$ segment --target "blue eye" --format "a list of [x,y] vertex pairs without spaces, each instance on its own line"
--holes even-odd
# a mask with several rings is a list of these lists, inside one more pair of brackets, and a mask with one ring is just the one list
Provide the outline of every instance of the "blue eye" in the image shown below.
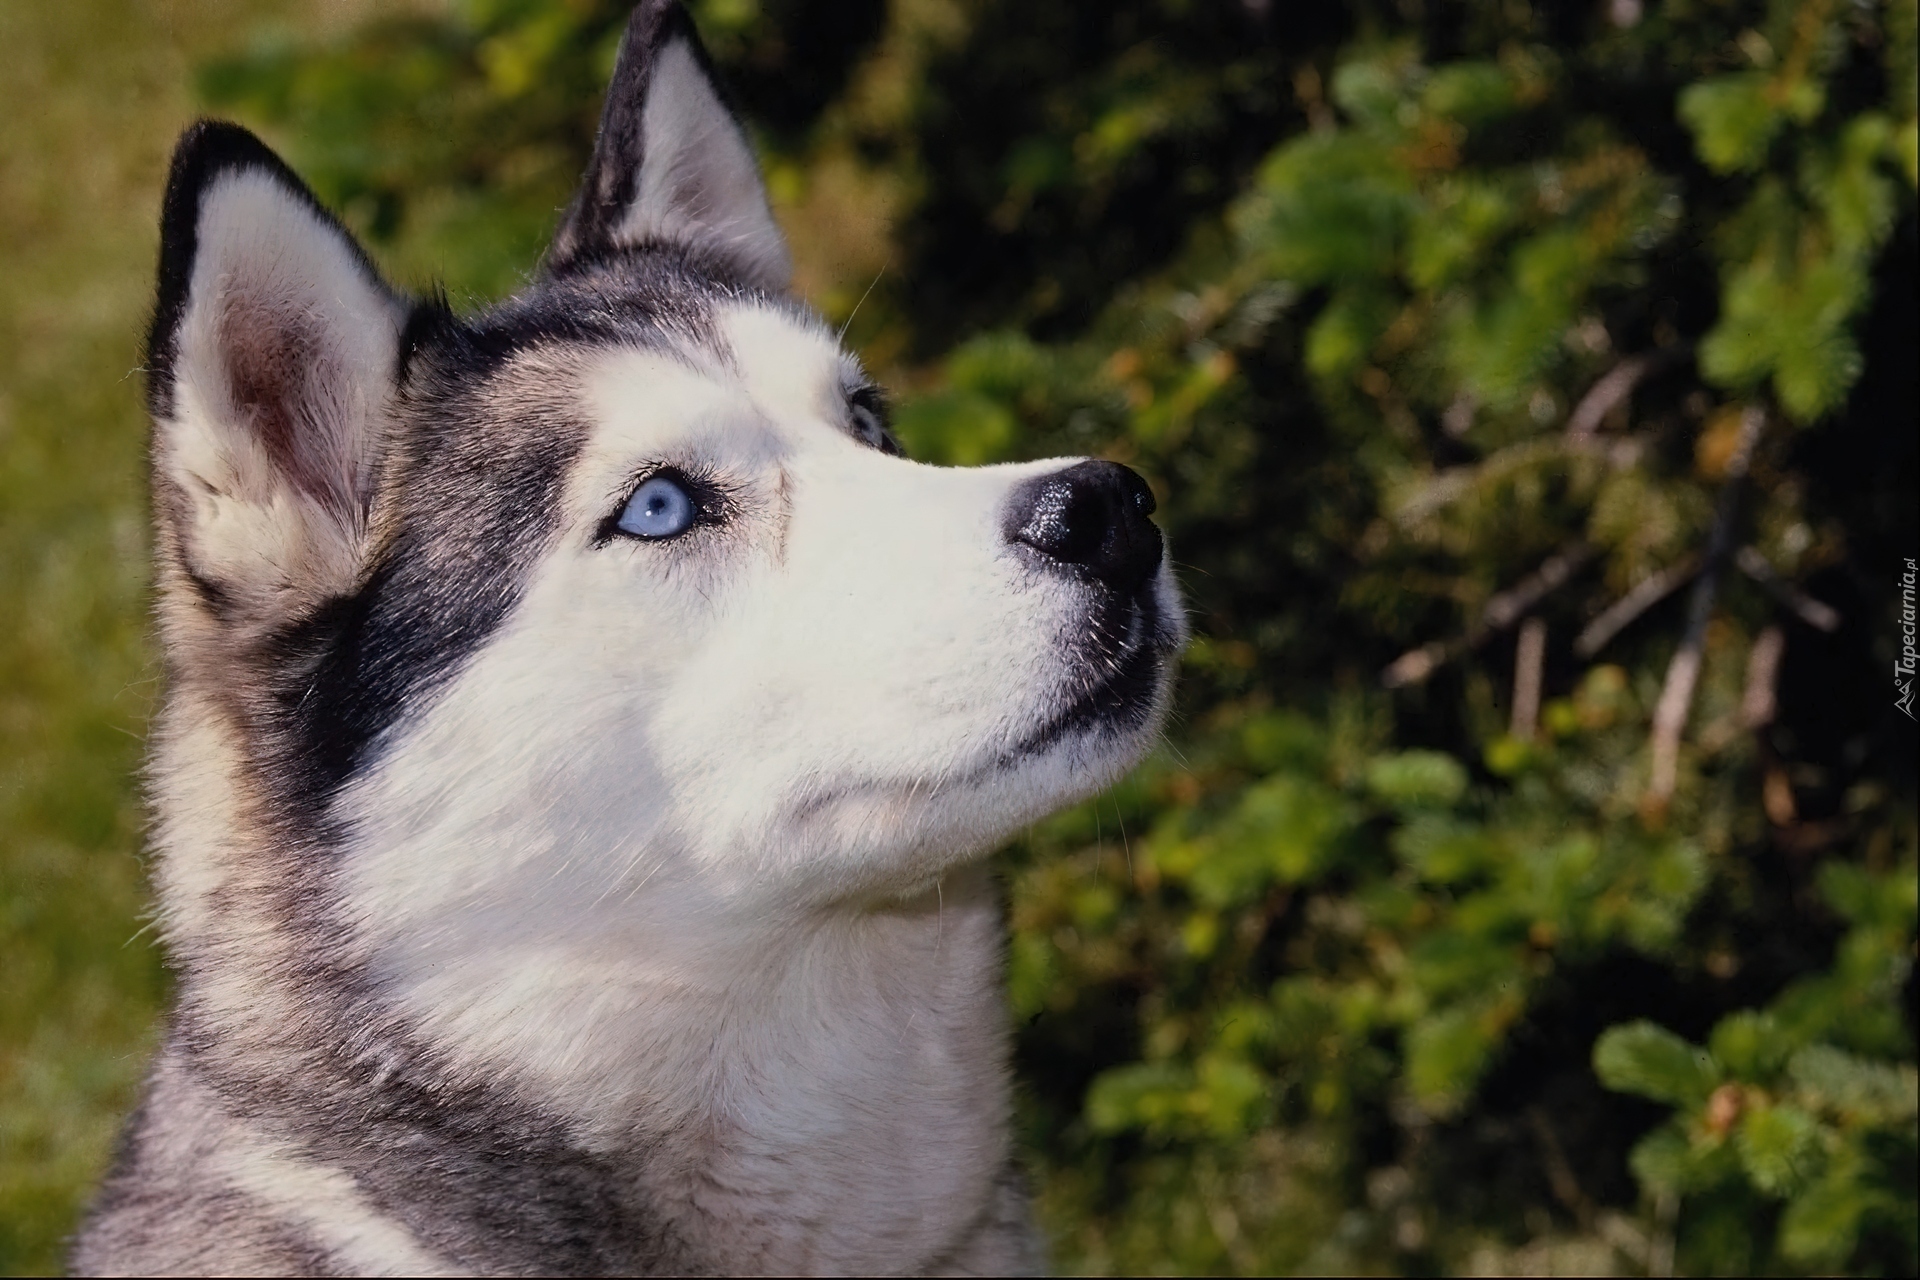
[[640,485],[629,499],[617,522],[620,531],[643,539],[656,540],[679,536],[694,524],[696,515],[695,502],[681,482],[664,475],[656,475]]

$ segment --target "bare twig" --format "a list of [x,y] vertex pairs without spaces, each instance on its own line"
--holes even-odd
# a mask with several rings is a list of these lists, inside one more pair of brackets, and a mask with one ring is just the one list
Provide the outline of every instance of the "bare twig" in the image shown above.
[[1627,1215],[1617,1212],[1604,1212],[1597,1215],[1594,1222],[1594,1230],[1602,1239],[1621,1255],[1640,1267],[1644,1271],[1651,1257],[1652,1244],[1646,1232]]
[[1780,575],[1762,553],[1752,545],[1744,545],[1735,554],[1734,559],[1738,568],[1804,621],[1819,630],[1831,633],[1838,629],[1841,619],[1836,610],[1807,594]]
[[1403,654],[1384,670],[1381,682],[1390,689],[1418,683],[1428,678],[1438,667],[1483,644],[1491,635],[1512,626],[1595,557],[1595,548],[1578,542],[1550,556],[1535,572],[1511,588],[1490,598],[1472,628],[1464,635],[1448,641],[1434,641]]
[[1581,1187],[1558,1136],[1544,1107],[1535,1103],[1526,1109],[1526,1117],[1540,1147],[1543,1168],[1547,1175],[1549,1186],[1556,1199],[1572,1212],[1583,1227],[1591,1227],[1593,1218],[1593,1203]]
[[[1395,523],[1404,528],[1413,527],[1483,485],[1518,474],[1528,468],[1575,455],[1599,457],[1609,469],[1617,471],[1636,465],[1648,447],[1648,437],[1621,436],[1604,439],[1594,435],[1574,436],[1564,435],[1533,437],[1498,450],[1476,463],[1447,468],[1427,477],[1424,482],[1409,488],[1390,513]],[[1450,414],[1464,401],[1457,401]]]
[[1762,808],[1770,822],[1777,828],[1792,830],[1799,825],[1797,806],[1790,779],[1785,769],[1776,762],[1765,769],[1762,776]]
[[1654,1208],[1654,1228],[1648,1253],[1647,1272],[1648,1277],[1671,1277],[1674,1273],[1676,1242],[1676,1228],[1679,1209],[1679,1196],[1671,1190],[1662,1190],[1656,1194]]
[[1652,760],[1650,780],[1642,811],[1652,820],[1663,818],[1676,785],[1679,741],[1687,721],[1702,662],[1705,635],[1713,608],[1720,572],[1732,548],[1732,535],[1740,491],[1766,420],[1765,409],[1751,404],[1743,414],[1738,442],[1728,462],[1702,564],[1690,598],[1686,630],[1671,662],[1654,712],[1650,746]]
[[1493,631],[1505,629],[1536,607],[1546,596],[1564,584],[1595,557],[1596,550],[1586,543],[1575,543],[1547,559],[1535,573],[1508,591],[1494,596],[1483,609],[1482,620],[1488,631],[1475,639],[1477,644]]
[[[1770,787],[1772,773],[1779,769],[1779,760],[1765,731],[1777,715],[1777,681],[1785,644],[1785,634],[1779,626],[1768,625],[1756,636],[1749,650],[1742,701],[1736,710],[1720,717],[1701,731],[1698,738],[1699,747],[1708,754],[1717,754],[1745,733],[1754,733],[1763,775]],[[1769,802],[1769,814],[1776,807]]]
[[1567,447],[1559,436],[1526,440],[1499,450],[1474,464],[1449,468],[1430,476],[1392,510],[1392,519],[1403,528],[1410,528],[1463,497],[1477,486],[1506,478],[1544,461],[1563,456]]
[[1463,439],[1471,428],[1478,406],[1478,399],[1469,391],[1462,391],[1451,403],[1442,416],[1442,430],[1449,436],[1456,439]]
[[1581,658],[1591,658],[1617,634],[1641,615],[1690,579],[1699,571],[1701,560],[1699,554],[1691,554],[1642,580],[1588,624],[1574,641],[1574,650]]
[[[1651,815],[1663,815],[1677,783],[1678,745],[1688,715],[1702,660],[1703,624],[1699,629],[1699,639],[1690,625],[1670,664],[1653,718],[1651,741],[1652,769],[1645,805]],[[1704,595],[1710,613],[1712,596],[1711,590],[1702,592],[1697,583],[1696,595]],[[1701,583],[1710,583],[1711,579],[1703,578]]]
[[1546,623],[1538,617],[1529,617],[1521,625],[1516,644],[1514,687],[1511,713],[1510,736],[1522,742],[1532,742],[1537,727],[1542,689],[1546,638]]
[[1648,376],[1665,368],[1686,354],[1687,348],[1664,348],[1626,358],[1596,381],[1578,403],[1567,420],[1566,436],[1577,441],[1594,435],[1609,414],[1629,397],[1638,384]]
[[1785,645],[1785,634],[1779,626],[1767,626],[1756,637],[1750,649],[1740,715],[1742,727],[1751,731],[1757,731],[1772,723],[1777,713],[1777,682]]
[[1745,683],[1739,717],[1741,726],[1754,732],[1762,777],[1761,797],[1763,810],[1774,827],[1788,830],[1798,825],[1797,805],[1785,764],[1775,749],[1766,729],[1776,717],[1778,678],[1785,647],[1784,629],[1772,624],[1761,631],[1750,648]]
[[1421,683],[1442,665],[1466,652],[1469,646],[1463,637],[1449,642],[1432,642],[1403,654],[1382,672],[1382,684],[1389,689]]

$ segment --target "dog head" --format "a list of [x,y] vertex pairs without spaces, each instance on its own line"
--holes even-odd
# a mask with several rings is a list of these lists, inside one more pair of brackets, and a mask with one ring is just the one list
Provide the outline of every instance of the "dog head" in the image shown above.
[[1136,761],[1154,736],[1184,624],[1145,483],[1124,467],[1086,459],[946,470],[900,457],[879,392],[828,326],[786,293],[790,264],[750,151],[678,6],[649,2],[630,24],[590,168],[537,280],[519,297],[472,319],[398,295],[286,166],[240,128],[207,122],[187,133],[173,162],[150,358],[162,627],[173,687],[156,766],[163,838],[211,787],[189,762],[224,758],[254,828],[282,846],[326,853],[360,921],[384,927],[471,910],[514,929],[531,902],[558,902],[578,913],[670,882],[750,907],[910,894],[1045,813],[1099,789]]

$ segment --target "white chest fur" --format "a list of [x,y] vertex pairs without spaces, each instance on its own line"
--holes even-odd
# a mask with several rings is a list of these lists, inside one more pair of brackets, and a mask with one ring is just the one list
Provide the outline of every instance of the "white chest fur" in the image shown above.
[[698,1253],[728,1272],[885,1272],[953,1254],[995,1216],[1004,1216],[1008,1095],[998,905],[986,871],[972,866],[905,904],[807,909],[788,916],[759,907],[746,919],[656,882],[635,900],[584,910],[567,939],[517,942],[499,921],[474,920],[376,948],[373,964],[403,1015],[477,1078],[510,1085],[530,1102],[568,1118],[586,1143],[634,1175],[638,1197]]

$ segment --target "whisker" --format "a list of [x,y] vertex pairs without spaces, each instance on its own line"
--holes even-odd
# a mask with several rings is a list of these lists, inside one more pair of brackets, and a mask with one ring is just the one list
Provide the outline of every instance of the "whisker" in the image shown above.
[[836,336],[836,342],[842,341],[853,320],[891,264],[891,251],[887,258],[842,325]]

